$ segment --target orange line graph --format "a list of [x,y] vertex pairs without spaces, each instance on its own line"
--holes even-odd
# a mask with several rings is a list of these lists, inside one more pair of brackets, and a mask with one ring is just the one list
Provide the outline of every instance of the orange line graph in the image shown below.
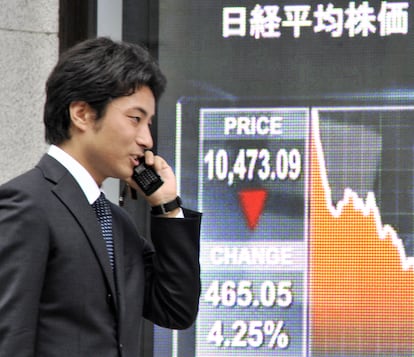
[[397,233],[391,226],[383,224],[373,193],[369,193],[366,198],[361,198],[351,189],[346,189],[342,201],[333,207],[326,170],[322,145],[319,132],[319,123],[317,119],[312,121],[312,133],[310,163],[311,167],[310,200],[310,310],[311,348],[313,356],[321,357],[326,356],[414,356],[414,265],[413,258],[407,258]]

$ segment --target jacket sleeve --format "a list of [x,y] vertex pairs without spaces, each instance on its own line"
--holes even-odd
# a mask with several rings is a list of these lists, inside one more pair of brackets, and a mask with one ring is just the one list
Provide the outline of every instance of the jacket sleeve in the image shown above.
[[184,329],[190,327],[195,320],[198,312],[199,299],[201,290],[199,257],[200,237],[201,213],[184,209],[184,218],[164,218],[155,216],[151,216],[151,235],[155,253],[148,250],[146,256],[146,267],[147,283],[146,290],[144,316],[160,326],[175,329]]
[[30,196],[22,192],[2,187],[0,191],[0,332],[0,356],[26,357],[34,355],[39,304],[48,251],[48,229],[45,220],[45,214],[38,210]]

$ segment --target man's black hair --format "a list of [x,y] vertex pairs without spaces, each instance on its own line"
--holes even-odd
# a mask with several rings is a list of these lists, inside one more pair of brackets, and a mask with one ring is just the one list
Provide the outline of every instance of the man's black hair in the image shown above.
[[132,94],[141,87],[148,86],[151,90],[157,102],[166,87],[166,80],[157,63],[151,56],[148,51],[139,45],[125,42],[117,42],[105,37],[101,37],[81,42],[62,54],[46,83],[46,100],[44,108],[45,140],[50,144],[59,144],[70,138],[69,128],[70,124],[69,106],[71,102],[83,101],[89,104],[96,112],[97,120],[103,116],[106,106],[112,99]]

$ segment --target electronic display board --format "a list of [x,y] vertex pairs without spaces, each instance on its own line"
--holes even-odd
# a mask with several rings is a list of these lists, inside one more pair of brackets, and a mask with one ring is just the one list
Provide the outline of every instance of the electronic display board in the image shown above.
[[215,1],[166,0],[159,3],[159,61],[169,80],[167,91],[158,108],[158,151],[173,164],[179,180],[179,189],[186,206],[203,212],[201,243],[202,290],[199,315],[193,327],[183,332],[155,328],[154,357],[286,356],[347,357],[370,356],[414,356],[414,231],[413,208],[414,130],[413,2],[407,1],[264,1],[237,0]]

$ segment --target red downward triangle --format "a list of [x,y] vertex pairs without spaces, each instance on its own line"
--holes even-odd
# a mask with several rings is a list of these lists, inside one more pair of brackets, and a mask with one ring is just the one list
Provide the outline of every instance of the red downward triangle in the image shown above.
[[262,213],[264,206],[265,201],[267,197],[267,191],[263,189],[252,189],[250,190],[244,190],[239,192],[239,199],[241,207],[246,219],[248,227],[252,230],[255,229]]

